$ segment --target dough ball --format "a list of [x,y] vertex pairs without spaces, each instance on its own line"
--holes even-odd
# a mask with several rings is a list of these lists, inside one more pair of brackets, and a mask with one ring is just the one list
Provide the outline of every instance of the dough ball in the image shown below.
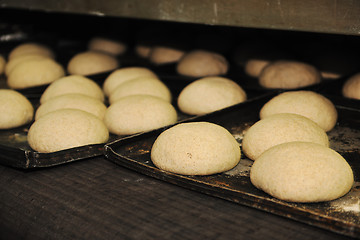
[[259,77],[262,71],[265,67],[271,63],[271,61],[270,60],[256,59],[249,59],[251,60],[246,61],[244,70],[246,74],[252,77],[257,78]]
[[242,149],[245,155],[251,160],[255,160],[266,150],[276,145],[287,142],[298,141],[311,142],[320,144],[327,147],[329,146],[329,140],[325,131],[317,124],[308,118],[297,114],[289,113],[279,113],[260,120],[251,126],[246,132],[242,141]]
[[294,89],[313,85],[321,82],[321,75],[319,71],[314,67],[308,64],[300,62],[292,61],[275,61],[265,67],[261,73],[259,77],[259,84],[265,88],[276,89]]
[[125,97],[110,105],[105,114],[104,121],[110,132],[117,135],[127,135],[145,131],[148,131],[173,124],[177,121],[177,113],[174,107],[168,102],[160,98],[148,95],[133,95],[131,96]]
[[8,59],[9,61],[20,56],[27,55],[39,55],[47,57],[54,59],[55,57],[55,55],[53,51],[49,47],[42,44],[36,43],[23,43],[12,49],[8,56]]
[[220,77],[206,77],[197,80],[187,85],[180,93],[178,99],[178,106],[181,111],[188,114],[193,115],[197,115],[209,113],[218,110],[234,105],[241,102],[245,101],[247,98],[245,91],[238,84],[231,80],[226,78]]
[[145,58],[149,58],[152,48],[152,47],[146,45],[140,44],[139,44],[135,46],[135,53],[140,57]]
[[37,120],[44,115],[57,110],[66,108],[83,110],[96,116],[102,120],[104,117],[107,107],[103,102],[98,99],[82,94],[70,93],[71,94],[60,95],[52,98],[40,105],[35,114],[35,120]]
[[6,62],[5,58],[1,55],[0,56],[0,75],[4,73],[5,71],[6,66]]
[[352,169],[344,158],[332,149],[314,143],[304,142],[290,142],[275,146],[264,152],[253,164],[250,171],[250,178],[253,185],[274,197],[283,200],[291,202],[320,202],[334,200],[346,194],[352,187],[354,180]]
[[0,129],[9,129],[21,126],[26,124],[32,121],[34,114],[34,109],[30,101],[24,96],[20,93],[14,90],[8,89],[0,89]]
[[78,75],[86,75],[84,76],[95,74],[106,72],[113,70],[119,67],[119,63],[117,59],[113,56],[104,53],[92,51],[82,52],[77,54],[71,58],[68,64],[67,69],[69,74]]
[[89,41],[88,45],[88,49],[91,51],[97,51],[106,53],[112,55],[116,56],[124,54],[126,52],[127,48],[126,44],[121,41],[116,40],[102,37],[94,37]]
[[52,59],[48,58],[41,59],[34,59],[22,62],[17,65],[10,73],[7,79],[7,84],[10,88],[15,89],[21,89],[38,86],[45,85],[51,83],[56,80],[64,76],[65,74],[64,68],[58,63]]
[[149,95],[158,97],[166,101],[171,102],[172,98],[171,90],[166,86],[163,82],[156,78],[146,77],[140,77],[123,83],[118,86],[111,94],[109,97],[109,103],[112,104],[122,98],[127,96],[134,95]]
[[231,133],[221,126],[207,122],[192,122],[179,124],[166,130],[159,135],[153,145],[151,151],[151,160],[157,167],[163,170],[179,174],[190,175],[207,175],[219,173],[229,170],[236,166],[240,162],[241,153],[239,145]]
[[149,77],[158,78],[158,77],[154,72],[147,68],[143,67],[126,67],[115,70],[111,73],[105,80],[103,84],[103,90],[106,96],[109,96],[114,89],[121,84],[129,80],[135,79],[141,77]]
[[109,137],[109,133],[103,121],[92,114],[78,109],[61,109],[47,114],[40,118],[31,125],[28,134],[28,142],[31,148],[36,151],[46,153],[58,151],[71,148],[93,144],[98,144],[107,142]]
[[5,74],[8,76],[13,69],[18,65],[21,63],[26,62],[24,61],[37,60],[46,58],[50,58],[49,57],[41,55],[28,54],[26,55],[22,55],[12,59],[9,61],[8,62],[5,67]]
[[347,98],[356,99],[360,100],[360,73],[354,75],[347,80],[343,86],[342,91],[343,96]]
[[48,86],[43,93],[40,99],[40,103],[42,104],[50,99],[54,97],[71,93],[75,93],[82,94],[101,100],[99,101],[104,101],[105,97],[100,86],[92,80],[86,77],[78,75],[70,75],[61,78],[55,81]]
[[178,49],[170,47],[160,46],[154,46],[151,51],[149,58],[150,62],[156,65],[168,64],[178,62],[185,53],[185,51]]
[[285,92],[278,95],[273,98],[264,105],[260,111],[260,119],[265,118],[274,114],[283,113],[292,113],[301,115],[307,117],[315,122],[322,128],[326,131],[329,131],[333,129],[337,121],[338,114],[336,109],[333,103],[329,99],[318,93],[311,91],[288,91],[290,92]]
[[228,62],[225,57],[219,54],[213,52],[202,50],[193,50],[193,51],[186,53],[181,60],[177,63],[177,72],[182,75],[192,77],[200,77],[221,75],[226,74],[228,71],[229,66]]

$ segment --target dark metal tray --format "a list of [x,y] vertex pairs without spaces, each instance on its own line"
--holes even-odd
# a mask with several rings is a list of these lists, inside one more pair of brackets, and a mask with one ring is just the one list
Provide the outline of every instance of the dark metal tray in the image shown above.
[[[332,148],[340,153],[350,164],[354,172],[356,182],[350,192],[340,199],[328,202],[303,204],[285,202],[272,197],[254,187],[251,183],[249,177],[249,172],[252,162],[243,155],[241,160],[237,167],[225,173],[206,176],[188,176],[176,174],[160,170],[152,164],[150,157],[151,148],[158,135],[167,128],[160,129],[117,140],[105,146],[105,156],[114,163],[155,178],[199,192],[207,194],[275,214],[311,225],[352,237],[360,238],[360,110],[346,105],[347,100],[334,100],[339,116],[337,127],[328,133]],[[191,119],[191,121],[208,121],[221,125],[230,131],[240,144],[245,130],[258,120],[258,113],[263,104],[269,100],[273,95],[269,94],[235,106],[206,115]]]

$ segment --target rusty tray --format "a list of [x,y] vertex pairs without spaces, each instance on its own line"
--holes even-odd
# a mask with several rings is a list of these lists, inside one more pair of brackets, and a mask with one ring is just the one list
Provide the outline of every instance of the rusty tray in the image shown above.
[[[151,148],[158,135],[168,127],[117,140],[105,146],[105,155],[110,161],[138,172],[173,184],[206,194],[258,209],[301,222],[352,237],[360,238],[360,110],[351,105],[347,105],[346,99],[334,101],[339,114],[338,124],[328,134],[332,148],[340,153],[350,164],[354,172],[356,182],[350,192],[342,198],[333,201],[307,204],[291,203],[276,199],[254,187],[250,182],[249,173],[252,161],[243,156],[238,166],[231,170],[220,174],[205,176],[191,176],[181,175],[160,170],[152,164],[150,157]],[[221,125],[230,131],[240,144],[245,130],[258,120],[258,113],[263,104],[269,100],[273,95],[269,94],[235,106],[206,115],[191,119],[191,121],[208,121]]]

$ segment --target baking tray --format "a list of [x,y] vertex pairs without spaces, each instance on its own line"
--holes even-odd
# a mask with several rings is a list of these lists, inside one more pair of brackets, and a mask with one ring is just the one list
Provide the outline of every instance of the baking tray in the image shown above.
[[[350,192],[342,198],[328,202],[303,204],[286,202],[275,198],[255,188],[250,182],[249,171],[253,162],[243,155],[239,164],[233,169],[224,173],[205,176],[191,176],[181,175],[160,170],[152,164],[150,157],[151,148],[158,135],[168,127],[117,140],[105,146],[105,155],[109,161],[119,165],[149,176],[183,187],[206,194],[258,209],[321,228],[338,233],[356,238],[360,238],[360,119],[360,111],[352,106],[347,106],[345,101],[335,102],[339,115],[338,123],[335,128],[328,133],[331,148],[339,152],[349,163],[354,171],[355,183]],[[216,123],[228,129],[240,144],[245,131],[258,120],[258,114],[261,107],[275,95],[270,94],[239,104],[229,108],[195,118],[189,121],[206,121]]]

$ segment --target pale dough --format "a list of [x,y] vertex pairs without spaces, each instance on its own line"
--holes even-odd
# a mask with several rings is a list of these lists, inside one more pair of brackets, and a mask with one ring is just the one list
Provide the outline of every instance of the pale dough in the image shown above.
[[342,92],[343,96],[347,98],[356,99],[360,100],[360,73],[354,75],[347,80],[346,81],[342,88]]
[[8,89],[0,89],[0,129],[8,129],[18,127],[28,123],[32,121],[34,114],[34,109],[31,103],[25,96],[18,92],[14,90]]
[[144,58],[148,58],[150,55],[152,48],[153,47],[141,44],[139,44],[135,46],[135,52],[139,57]]
[[180,74],[185,76],[194,77],[201,77],[212,76],[223,75],[227,73],[229,68],[229,63],[223,55],[213,52],[202,50],[194,50],[185,54],[180,60],[177,64],[176,71]]
[[40,59],[33,59],[19,63],[10,73],[7,79],[7,84],[10,88],[15,89],[21,89],[38,86],[49,84],[65,75],[65,71],[62,65],[52,59],[48,58],[44,58]]
[[222,126],[208,122],[192,122],[179,124],[166,130],[159,135],[153,145],[151,151],[151,160],[157,167],[163,170],[185,175],[209,175],[223,172],[231,169],[239,163],[241,155],[240,147],[236,140],[230,132]]
[[125,53],[127,49],[127,45],[121,41],[104,37],[94,37],[89,41],[88,45],[88,49],[91,51],[98,51],[102,52],[116,56],[121,55]]
[[6,66],[7,64],[5,59],[0,53],[0,75],[2,75],[5,71]]
[[93,97],[100,100],[100,101],[104,101],[105,97],[100,86],[95,82],[93,80],[83,76],[77,75],[68,75],[57,80],[50,84],[45,90],[41,96],[40,101],[41,104],[54,97],[66,94],[73,93],[83,94],[89,96]]
[[262,119],[277,113],[293,113],[301,115],[309,118],[318,124],[322,128],[326,131],[329,131],[333,129],[337,121],[338,114],[336,109],[333,103],[329,99],[318,93],[311,91],[290,91],[279,94],[270,100],[261,108],[260,113],[260,119]]
[[245,155],[251,160],[255,160],[266,150],[276,145],[287,142],[296,141],[300,141],[317,143],[327,147],[329,146],[329,140],[325,131],[317,124],[308,118],[297,114],[289,113],[279,113],[260,120],[254,124],[246,131],[242,141],[242,149]]
[[31,125],[28,134],[28,142],[31,148],[36,151],[46,153],[58,151],[71,148],[93,144],[98,144],[107,142],[109,137],[109,132],[102,120],[95,116],[87,112],[76,109],[61,109],[47,114],[40,118]]
[[250,175],[251,182],[258,188],[276,198],[291,202],[302,202],[304,203],[329,201],[341,197],[351,190],[354,180],[353,171],[345,159],[339,154],[330,148],[313,143],[305,142],[291,142],[275,146],[264,152],[254,163],[251,168]]
[[280,61],[275,61],[267,65],[262,71],[259,77],[259,83],[262,87],[266,88],[275,89],[294,89],[313,85],[321,82],[321,75],[319,71],[313,66],[306,63],[294,61],[278,60]]
[[166,101],[171,102],[172,98],[172,95],[170,90],[163,82],[156,78],[148,77],[141,77],[131,80],[132,81],[127,81],[121,84],[110,94],[109,99],[109,103],[111,104],[115,102],[124,97],[132,95],[149,95],[158,97]]
[[100,52],[92,51],[85,51],[87,52],[82,52],[75,55],[69,61],[67,66],[67,70],[69,74],[78,75],[82,75],[86,76],[111,71],[119,67],[119,62],[114,56]]
[[271,61],[270,60],[256,59],[250,59],[246,61],[245,65],[244,70],[246,74],[252,77],[257,78],[259,77],[262,71],[265,67],[271,63]]
[[77,109],[83,110],[96,116],[102,120],[104,117],[107,108],[105,104],[100,100],[86,95],[74,93],[69,93],[71,94],[66,94],[57,96],[52,98],[40,105],[36,111],[35,116],[35,120],[37,120],[44,115],[57,110],[66,108]]
[[160,46],[156,46],[151,49],[151,51],[149,57],[150,62],[156,65],[168,64],[178,62],[182,57],[185,53],[185,51],[178,49],[170,47]]
[[23,43],[17,46],[11,50],[8,56],[9,61],[23,55],[39,55],[55,59],[55,55],[52,49],[45,45],[39,43],[29,42],[27,43]]
[[35,60],[40,59],[49,58],[49,57],[41,55],[31,54],[25,54],[27,55],[22,55],[12,59],[9,61],[7,63],[5,67],[5,74],[8,76],[13,69],[18,65],[23,62],[31,60]]
[[179,109],[183,112],[192,115],[197,115],[209,113],[218,110],[243,102],[247,99],[246,94],[242,87],[235,82],[227,78],[219,77],[206,77],[197,80],[187,85],[180,93],[177,101]]
[[104,121],[110,132],[117,135],[127,135],[151,130],[174,124],[177,120],[177,113],[174,107],[169,102],[154,96],[146,95],[133,95],[131,96],[125,97],[117,101],[109,106],[105,114]]

